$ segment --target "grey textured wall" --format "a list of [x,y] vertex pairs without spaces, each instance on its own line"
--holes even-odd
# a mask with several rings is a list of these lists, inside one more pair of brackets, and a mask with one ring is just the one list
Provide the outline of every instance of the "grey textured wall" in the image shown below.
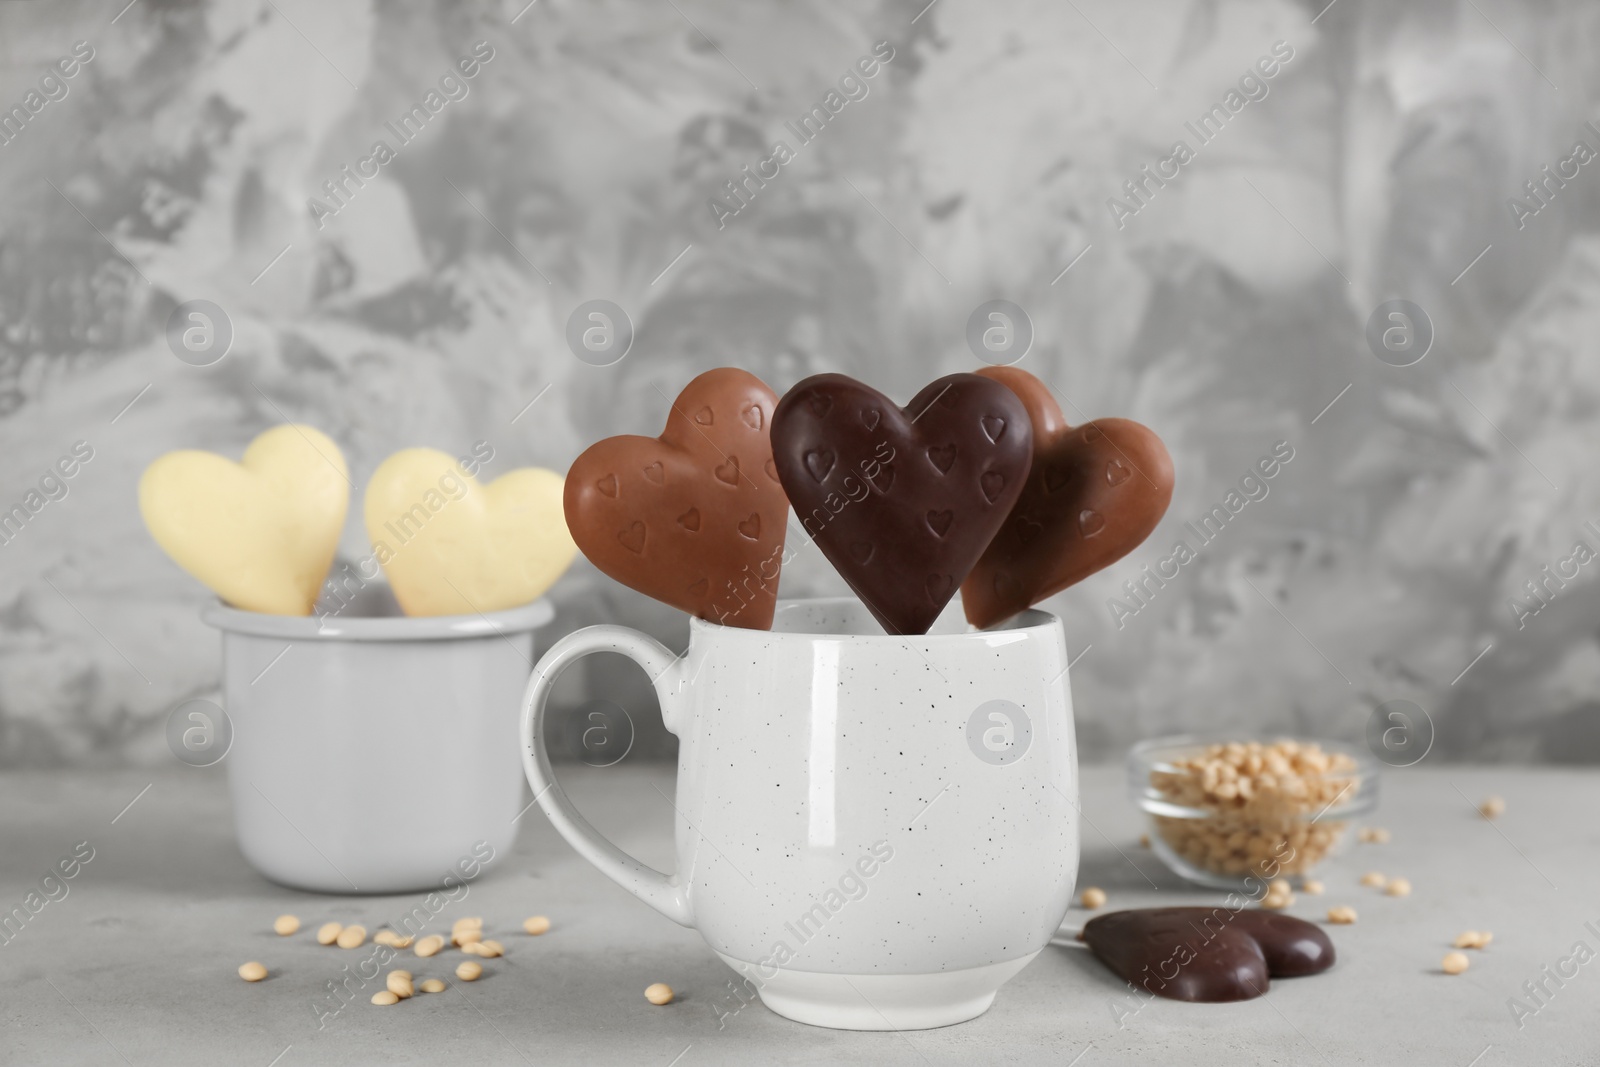
[[[356,484],[395,448],[495,446],[491,475],[526,463],[561,468],[598,436],[659,430],[669,396],[699,369],[737,363],[781,390],[809,372],[843,369],[904,400],[931,377],[976,365],[964,335],[974,307],[1004,297],[1027,311],[1035,337],[1022,365],[1058,387],[1070,419],[1125,414],[1157,428],[1177,460],[1178,488],[1168,521],[1133,557],[1054,600],[1080,655],[1073,677],[1086,754],[1107,755],[1135,736],[1182,726],[1258,726],[1354,736],[1382,701],[1412,699],[1431,713],[1442,757],[1600,760],[1600,570],[1575,543],[1599,549],[1600,465],[1591,452],[1600,404],[1600,242],[1594,234],[1600,178],[1596,99],[1600,11],[1582,0],[1139,0],[753,3],[703,0],[454,4],[287,0],[209,4],[96,2],[0,4],[0,105],[13,116],[0,149],[0,507],[12,509],[74,446],[93,455],[0,544],[0,761],[9,764],[167,759],[160,728],[169,708],[215,689],[218,639],[195,616],[204,594],[160,554],[140,527],[133,488],[141,468],[165,449],[200,446],[237,456],[254,433],[287,417],[319,425],[347,450]],[[684,622],[580,564],[557,588],[558,628],[621,619],[681,642]],[[638,330],[631,353],[609,368],[578,361],[564,340],[573,307],[599,297],[624,307]],[[234,331],[227,357],[201,368],[176,359],[164,329],[174,307],[209,299]],[[564,685],[566,701],[609,695],[635,716],[642,756],[668,750],[641,679],[601,665]],[[1424,309],[1432,343],[1421,362],[1377,358],[1366,333],[1375,308],[1400,297]],[[821,102],[880,40],[894,53],[808,142],[785,125]],[[1217,506],[1275,446],[1294,451],[1265,492],[1248,482],[1224,534],[1203,546],[1184,524]],[[1142,604],[1122,588],[1188,538],[1195,555]],[[842,588],[813,549],[784,573],[785,596]],[[748,167],[776,174],[741,204],[724,187]],[[429,120],[407,141],[390,125],[420,105]],[[342,552],[366,554],[355,501]],[[440,82],[477,48],[475,77]]]

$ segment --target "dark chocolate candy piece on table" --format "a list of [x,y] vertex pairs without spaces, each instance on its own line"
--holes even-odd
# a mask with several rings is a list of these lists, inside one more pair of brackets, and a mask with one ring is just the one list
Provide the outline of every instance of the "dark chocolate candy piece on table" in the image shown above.
[[772,441],[778,474],[803,528],[890,634],[925,634],[1006,518],[1023,487],[1032,457],[1032,429],[1022,401],[1003,384],[960,372],[929,383],[903,409],[877,391],[842,374],[823,374],[804,379],[781,398],[773,419]]
[[1044,381],[1016,367],[986,367],[976,373],[1005,385],[1023,401],[1032,422],[1034,456],[1030,476],[1010,516],[962,585],[963,605],[968,621],[979,627],[990,626],[1078,582],[1125,556],[1147,538],[1165,513],[1173,493],[1174,473],[1171,457],[1157,435],[1139,423],[1119,418],[1104,418],[1070,428]]
[[569,470],[564,489],[565,516],[573,538],[590,562],[621,583],[703,619],[753,630],[771,628],[786,530],[787,501],[772,465],[770,435],[777,395],[755,376],[736,368],[717,368],[695,377],[674,401],[659,438],[625,435],[602,439],[580,455]]
[[1296,977],[1322,972],[1333,965],[1336,953],[1326,933],[1316,925],[1288,915],[1252,909],[1233,911],[1225,907],[1169,907],[1118,911],[1093,918],[1083,928],[1082,939],[1101,961],[1121,978],[1156,995],[1190,1002],[1222,1002],[1249,999],[1266,993],[1270,977]]

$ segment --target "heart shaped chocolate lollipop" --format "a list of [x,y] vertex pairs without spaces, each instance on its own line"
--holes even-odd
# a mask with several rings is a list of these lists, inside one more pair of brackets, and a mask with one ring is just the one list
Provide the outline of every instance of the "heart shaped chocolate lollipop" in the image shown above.
[[981,628],[999,622],[1109,566],[1143,542],[1164,515],[1173,493],[1174,473],[1171,459],[1156,433],[1131,420],[1108,417],[1070,428],[1045,383],[1016,367],[987,367],[976,373],[1005,386],[1025,404],[1033,429],[1032,470],[1010,515],[962,585],[963,605],[968,621]]
[[892,634],[925,634],[1001,525],[1022,489],[1031,462],[1032,432],[1023,403],[1002,384],[963,372],[930,382],[904,410],[875,390],[840,374],[820,374],[798,383],[779,403],[773,422],[773,445],[778,474],[804,528],[880,623]]
[[336,551],[347,508],[350,483],[345,459],[332,439],[308,426],[284,423],[256,436],[238,463],[209,452],[186,450],[166,453],[150,464],[141,477],[138,490],[140,511],[153,538],[172,559],[229,604],[246,611],[285,615],[309,615]]
[[770,432],[777,395],[756,377],[737,368],[717,368],[693,378],[674,402],[663,433],[657,438],[627,435],[602,439],[579,456],[568,472],[563,495],[567,526],[582,552],[602,571],[631,588],[704,619],[745,628],[771,628],[784,543],[787,502],[773,466]]
[[1335,961],[1335,950],[1326,933],[1314,924],[1290,916],[1265,911],[1204,907],[1168,907],[1119,911],[1093,918],[1084,926],[1081,937],[1096,956],[1119,977],[1158,996],[1190,1002],[1220,1002],[1250,999],[1267,992],[1270,977],[1299,977],[1327,970]]
[[411,616],[462,614],[496,611],[536,600],[563,574],[577,552],[563,517],[563,484],[560,474],[532,467],[513,470],[486,484],[478,482],[454,457],[434,449],[412,448],[390,455],[369,478],[364,500],[365,523],[377,557],[403,610]]

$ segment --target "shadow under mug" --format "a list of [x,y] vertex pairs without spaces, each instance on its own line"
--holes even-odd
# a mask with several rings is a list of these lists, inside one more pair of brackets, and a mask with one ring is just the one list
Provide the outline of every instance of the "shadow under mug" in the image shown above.
[[[470,880],[495,856],[509,854],[524,796],[515,753],[517,703],[534,653],[534,632],[555,614],[547,600],[487,614],[427,617],[372,617],[369,597],[348,615],[291,617],[242,611],[217,603],[203,609],[202,620],[223,632],[223,698],[234,736],[226,758],[238,843],[247,860],[268,879],[293,888],[326,893],[392,893],[448,888]],[[406,785],[429,782],[426,796],[407,798]]]
[[[526,689],[521,725],[523,763],[536,798],[560,834],[600,871],[669,918],[698,932],[781,1016],[818,1026],[864,1030],[928,1028],[966,1021],[988,1010],[999,988],[1045,948],[1070,906],[1078,862],[1077,766],[1063,629],[1058,617],[1030,609],[1001,629],[968,632],[956,604],[926,636],[886,636],[859,600],[840,598],[780,602],[771,631],[732,628],[694,619],[688,651],[680,658],[647,635],[619,626],[591,626],[564,637],[541,658]],[[583,656],[603,650],[632,657],[652,678],[666,726],[680,741],[675,807],[676,874],[664,875],[621,851],[583,819],[554,778],[541,729],[547,700],[558,673]]]

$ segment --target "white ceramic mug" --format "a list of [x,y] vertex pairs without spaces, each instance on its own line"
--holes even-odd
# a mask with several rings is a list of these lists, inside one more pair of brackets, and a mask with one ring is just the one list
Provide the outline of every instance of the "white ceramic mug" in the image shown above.
[[[1059,618],[1033,609],[1001,629],[968,632],[956,604],[925,637],[886,636],[858,600],[845,598],[780,602],[770,633],[693,620],[688,651],[680,658],[648,636],[617,626],[591,626],[559,640],[539,662],[526,690],[521,727],[525,770],[544,812],[575,849],[608,876],[668,917],[694,929],[782,1016],[821,1026],[862,1030],[936,1027],[975,1018],[990,1006],[998,989],[1049,943],[1070,905],[1078,861],[1077,767],[1065,646]],[[600,650],[636,659],[654,681],[666,727],[680,739],[676,802],[677,873],[667,876],[626,855],[585,821],[554,779],[540,728],[555,676],[580,657]]]
[[[319,618],[260,614],[213,603],[201,617],[223,632],[223,696],[233,733],[227,764],[238,842],[249,863],[273,881],[298,889],[332,893],[391,893],[429,890],[471,878],[486,856],[509,855],[524,794],[513,751],[517,703],[534,651],[534,630],[550,621],[554,611],[546,600],[485,615],[374,618],[360,613],[372,601],[398,612],[392,601],[374,596],[347,614]],[[425,796],[411,788],[427,782]]]

